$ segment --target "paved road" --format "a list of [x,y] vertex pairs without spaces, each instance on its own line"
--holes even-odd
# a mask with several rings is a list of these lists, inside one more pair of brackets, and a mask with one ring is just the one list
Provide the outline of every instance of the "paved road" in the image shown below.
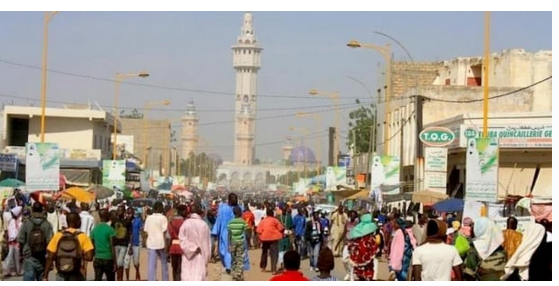
[[[245,273],[245,281],[268,281],[272,276],[269,267],[266,272],[261,272],[259,266],[261,250],[249,250],[249,257],[251,266],[251,270]],[[230,281],[231,279],[230,275],[225,274],[220,262],[209,265],[209,281]],[[146,249],[142,249],[140,256],[140,272],[143,280],[147,279],[147,264],[148,258]],[[332,273],[339,279],[343,279],[346,273],[340,258],[336,258],[335,263],[335,269]],[[379,264],[379,280],[386,280],[388,276],[386,261],[383,258]],[[306,277],[311,277],[317,274],[310,271],[308,259],[304,259],[301,264],[301,270]],[[94,273],[92,263],[89,263],[88,267],[87,280],[94,280]],[[21,281],[23,277],[12,277],[3,279],[6,281]],[[157,280],[161,281],[161,267],[158,263]],[[52,271],[48,280],[55,281],[55,271]],[[130,274],[131,279],[134,280],[135,276],[135,269],[132,267]],[[171,266],[169,262],[168,266],[169,270],[169,275],[171,275]]]

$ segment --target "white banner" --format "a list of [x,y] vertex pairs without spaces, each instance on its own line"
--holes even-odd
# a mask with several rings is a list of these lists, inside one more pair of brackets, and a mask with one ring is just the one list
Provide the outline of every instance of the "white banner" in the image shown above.
[[466,157],[466,172],[465,195],[465,200],[473,200],[483,202],[498,202],[498,180],[499,158],[498,138],[470,138],[468,142]]
[[60,150],[57,143],[34,143],[28,142],[26,145],[26,187],[27,191],[46,190],[53,190],[57,191],[60,187],[59,183],[60,175]]
[[441,147],[425,147],[425,172],[447,172],[447,154],[448,149]]

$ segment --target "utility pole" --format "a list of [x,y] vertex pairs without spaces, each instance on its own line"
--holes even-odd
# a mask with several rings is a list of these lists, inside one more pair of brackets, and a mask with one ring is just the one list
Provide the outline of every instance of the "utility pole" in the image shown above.
[[335,127],[329,127],[329,140],[328,155],[329,165],[327,166],[336,166],[335,161],[334,161],[336,157],[334,145],[335,145],[335,136],[336,132],[337,132]]
[[415,95],[415,107],[416,129],[416,133],[414,139],[416,143],[416,151],[415,149],[416,156],[414,180],[416,182],[414,187],[414,191],[421,191],[423,184],[423,178],[424,160],[423,147],[422,143],[419,139],[419,135],[423,128],[423,105],[424,97],[421,95]]

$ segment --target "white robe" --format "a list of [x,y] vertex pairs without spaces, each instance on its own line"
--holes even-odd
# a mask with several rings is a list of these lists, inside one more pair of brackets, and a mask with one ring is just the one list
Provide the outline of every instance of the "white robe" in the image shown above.
[[[179,239],[181,248],[183,252],[181,267],[181,281],[206,281],[208,274],[208,265],[211,255],[211,239],[210,230],[206,222],[201,217],[196,214],[191,214],[189,219],[184,221],[179,231]],[[196,255],[196,249],[200,248],[201,252]]]

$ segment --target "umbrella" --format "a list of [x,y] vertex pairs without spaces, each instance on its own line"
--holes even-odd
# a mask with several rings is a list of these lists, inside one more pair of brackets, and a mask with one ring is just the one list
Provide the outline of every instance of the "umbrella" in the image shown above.
[[12,178],[8,178],[1,181],[0,182],[0,187],[7,187],[16,188],[20,187],[25,186],[25,184],[24,182],[17,179]]
[[67,189],[62,192],[62,198],[68,198],[75,199],[76,201],[88,203],[93,202],[95,199],[95,194],[89,192],[85,189],[77,187],[72,187]]
[[462,211],[464,207],[464,202],[463,200],[454,198],[449,199],[438,202],[433,205],[433,208],[439,212],[447,212]]
[[103,199],[108,198],[114,195],[114,190],[104,186],[100,185],[96,185],[88,189],[95,194],[97,199]]

